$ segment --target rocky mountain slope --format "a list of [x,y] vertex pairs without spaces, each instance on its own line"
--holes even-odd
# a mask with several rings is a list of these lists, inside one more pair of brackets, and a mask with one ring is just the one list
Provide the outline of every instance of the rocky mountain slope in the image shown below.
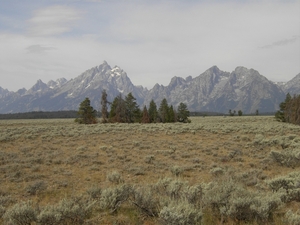
[[294,77],[294,78],[283,85],[282,86],[283,91],[286,93],[290,93],[292,95],[296,94],[300,94],[300,72],[299,74]]
[[286,91],[292,91],[299,94],[300,80],[300,73],[294,79],[282,86],[276,84],[270,81],[253,69],[249,69],[242,67],[237,67],[232,73],[221,71],[216,65],[194,78],[190,76],[186,78],[177,77],[173,77],[167,86],[156,84],[153,88],[149,90],[141,86],[134,86],[124,70],[116,66],[112,68],[105,61],[100,65],[92,68],[84,72],[80,75],[68,81],[63,78],[45,83],[40,80],[28,90],[22,88],[16,92],[11,92],[0,87],[0,113],[10,113],[36,111],[77,110],[80,103],[85,97],[89,97],[94,108],[100,110],[100,101],[102,90],[106,89],[109,102],[120,93],[124,96],[131,92],[136,98],[139,106],[148,105],[152,98],[159,105],[162,99],[165,98],[175,107],[181,102],[186,103],[190,111],[212,111],[216,112],[227,113],[229,109],[234,110],[241,110],[245,113],[254,113],[257,109],[261,112],[272,112],[277,110],[280,103],[284,100]]
[[279,103],[283,100],[285,95],[280,88],[253,69],[247,69],[243,67],[238,67],[231,73],[221,71],[218,67],[214,66],[209,69],[194,79],[188,78],[186,79],[175,77],[171,80],[170,84],[166,87],[156,84],[152,90],[150,90],[145,99],[145,103],[147,103],[152,99],[159,102],[162,98],[166,97],[170,103],[176,105],[180,102],[186,103],[192,111],[210,111],[227,113],[229,109],[236,110],[241,110],[247,113],[254,113],[257,109],[262,112],[270,112],[275,111],[278,107]]

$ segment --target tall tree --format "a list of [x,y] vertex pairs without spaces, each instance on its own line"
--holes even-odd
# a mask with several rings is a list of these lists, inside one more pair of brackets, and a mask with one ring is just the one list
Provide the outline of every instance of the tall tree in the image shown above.
[[185,122],[185,123],[189,121],[188,119],[190,111],[189,113],[189,111],[186,104],[185,104],[181,102],[178,107],[177,112],[177,117],[179,122]]
[[290,103],[289,102],[292,98],[290,94],[288,93],[286,96],[285,101],[281,103],[280,102],[279,108],[280,106],[280,110],[276,112],[275,116],[278,121],[287,122],[288,122],[287,120],[289,112],[285,112],[286,110],[286,105]]
[[300,125],[300,95],[295,95],[289,99],[285,104],[284,116],[285,122],[289,122],[295,124]]
[[141,118],[141,123],[150,123],[150,119],[147,108],[148,107],[144,106],[143,111],[142,120]]
[[107,94],[105,88],[102,92],[101,103],[101,110],[102,122],[105,123],[108,121],[108,110],[107,105],[108,103],[107,98]]
[[124,99],[123,99],[121,94],[117,95],[119,96],[116,96],[111,105],[111,110],[109,116],[110,121],[113,122],[118,122],[120,123],[125,122],[126,112],[126,108]]
[[166,98],[164,98],[161,102],[158,113],[159,113],[159,115],[161,122],[166,123],[164,122],[168,122],[168,118],[169,108]]
[[150,102],[149,109],[148,111],[149,115],[150,123],[154,123],[157,122],[158,115],[157,106],[153,99]]
[[131,123],[139,121],[140,119],[141,112],[137,103],[136,104],[136,99],[134,97],[131,92],[125,97],[126,114],[126,118],[125,121],[129,123]]
[[238,110],[238,116],[242,116],[243,114],[242,110]]
[[175,112],[172,105],[171,105],[168,110],[168,118],[167,122],[176,122],[175,120],[176,116],[175,118]]
[[77,122],[81,124],[92,124],[97,123],[96,116],[96,112],[90,104],[90,102],[89,98],[85,98],[85,100],[80,103],[79,109],[77,113],[78,117],[78,118],[75,119],[75,122]]

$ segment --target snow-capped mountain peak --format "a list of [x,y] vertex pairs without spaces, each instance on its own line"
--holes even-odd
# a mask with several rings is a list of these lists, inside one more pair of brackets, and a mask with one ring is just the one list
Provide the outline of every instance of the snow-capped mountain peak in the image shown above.
[[54,81],[50,81],[46,84],[39,80],[30,90],[22,89],[16,92],[10,92],[0,87],[0,113],[26,112],[39,110],[46,111],[69,110],[77,110],[80,104],[87,96],[91,101],[91,103],[95,109],[99,110],[102,90],[106,90],[110,103],[120,93],[124,96],[131,92],[141,107],[148,104],[153,99],[158,105],[164,97],[166,98],[169,104],[176,108],[180,102],[186,103],[190,111],[209,111],[227,113],[229,109],[234,110],[241,110],[245,113],[254,113],[257,109],[261,112],[273,112],[277,110],[280,103],[284,100],[285,94],[289,91],[296,94],[300,94],[300,74],[284,85],[286,89],[270,81],[253,69],[248,69],[244,67],[237,67],[232,73],[221,71],[216,65],[210,68],[198,76],[194,77],[189,76],[185,79],[180,77],[173,77],[167,86],[156,84],[150,91],[142,86],[133,85],[127,74],[127,73],[117,66],[111,68],[105,60],[102,64],[91,68],[82,73],[78,76],[68,81],[63,78]]

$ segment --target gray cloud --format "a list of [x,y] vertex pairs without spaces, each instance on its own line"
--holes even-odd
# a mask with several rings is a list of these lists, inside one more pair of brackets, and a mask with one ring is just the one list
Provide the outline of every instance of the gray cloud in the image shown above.
[[[55,0],[51,1],[29,0],[21,0],[25,7],[24,14],[28,19],[20,19],[15,11],[11,16],[16,24],[27,24],[18,31],[0,28],[0,74],[1,86],[13,90],[19,89],[21,84],[28,88],[38,79],[45,81],[62,77],[70,79],[75,77],[87,69],[100,64],[105,60],[112,66],[117,65],[126,71],[134,84],[139,84],[151,88],[156,83],[167,85],[173,76],[185,77],[189,75],[195,77],[210,67],[216,65],[222,70],[231,72],[238,66],[243,66],[257,70],[271,80],[288,80],[300,72],[299,31],[299,1],[239,1],[235,0],[221,1],[150,0],[140,1],[132,0],[104,1],[90,0]],[[7,21],[5,27],[10,27]]]
[[63,34],[72,30],[72,28],[76,26],[76,22],[80,19],[82,14],[80,10],[67,6],[61,5],[56,5],[36,10],[32,18],[28,20],[28,31],[30,35],[41,36],[47,36]]
[[298,36],[295,36],[291,38],[287,39],[283,39],[275,42],[271,44],[260,47],[263,49],[268,49],[276,47],[288,45],[294,43],[298,40],[300,40],[300,35],[296,35]]
[[57,48],[51,47],[47,47],[39,45],[31,45],[26,48],[28,54],[29,53],[38,54],[42,54],[46,52],[47,51],[51,50],[55,50]]

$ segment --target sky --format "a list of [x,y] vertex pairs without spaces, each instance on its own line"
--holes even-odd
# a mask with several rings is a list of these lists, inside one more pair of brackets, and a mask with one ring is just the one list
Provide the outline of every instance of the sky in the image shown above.
[[11,91],[16,91],[21,88],[30,89],[40,78],[44,83],[64,77],[69,80],[76,77],[85,71],[106,61],[111,67],[118,66],[124,70],[135,85],[141,85],[150,89],[157,83],[167,86],[173,76],[184,77],[188,76],[197,77],[206,70],[215,65],[222,71],[232,72],[236,67],[241,66],[254,69],[272,81],[288,81],[300,73],[300,0],[185,0],[0,0],[0,86]]

